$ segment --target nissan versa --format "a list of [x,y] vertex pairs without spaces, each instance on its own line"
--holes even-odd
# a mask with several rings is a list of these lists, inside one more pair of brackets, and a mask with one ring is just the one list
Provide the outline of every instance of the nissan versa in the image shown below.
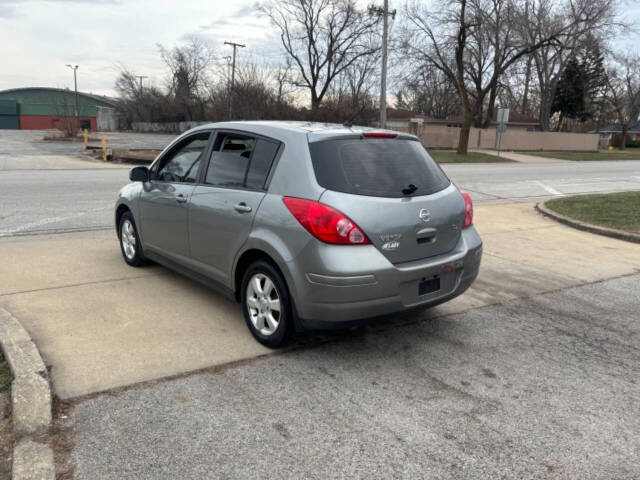
[[188,131],[171,143],[149,167],[135,167],[130,174],[131,183],[120,191],[114,214],[123,257],[130,266],[140,266],[148,258],[213,287],[240,302],[246,322],[255,339],[271,348],[282,344],[290,331],[352,325],[364,320],[419,307],[431,306],[453,298],[467,290],[478,274],[483,244],[472,224],[473,212],[470,195],[457,189],[432,159],[415,136],[384,130],[324,124],[283,122],[232,122],[204,125]]

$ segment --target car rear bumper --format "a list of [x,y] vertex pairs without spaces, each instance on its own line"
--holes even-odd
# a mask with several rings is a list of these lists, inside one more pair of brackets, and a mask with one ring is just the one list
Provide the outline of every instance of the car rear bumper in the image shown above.
[[[446,254],[402,264],[392,264],[372,245],[350,247],[330,245],[312,241],[300,255],[287,264],[291,290],[300,322],[304,328],[335,328],[360,323],[365,319],[376,318],[417,308],[435,305],[451,299],[463,293],[473,282],[478,275],[482,253],[482,242],[474,228],[464,229],[455,248]],[[419,284],[436,278],[439,283],[439,289],[420,294]]]

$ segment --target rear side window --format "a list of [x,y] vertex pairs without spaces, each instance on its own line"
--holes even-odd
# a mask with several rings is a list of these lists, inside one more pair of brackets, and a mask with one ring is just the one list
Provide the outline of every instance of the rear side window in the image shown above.
[[216,139],[209,166],[206,175],[205,182],[212,185],[228,187],[243,187],[250,158],[255,145],[255,139],[251,137],[234,134],[219,134]]
[[279,147],[278,143],[269,141],[262,139],[258,139],[256,145],[253,155],[251,159],[246,181],[246,186],[250,188],[263,189],[269,172]]
[[[418,141],[410,140],[386,139],[340,139],[309,143],[313,166],[317,181],[322,187],[335,191],[360,195],[383,197],[396,197],[428,195],[444,189],[450,184],[449,179]],[[411,183],[418,188],[410,195],[403,195],[402,190],[407,188]]]
[[216,139],[205,179],[205,183],[212,185],[226,187],[235,187],[257,189],[263,189],[270,169],[279,147],[279,143],[245,135],[232,133],[220,133]]

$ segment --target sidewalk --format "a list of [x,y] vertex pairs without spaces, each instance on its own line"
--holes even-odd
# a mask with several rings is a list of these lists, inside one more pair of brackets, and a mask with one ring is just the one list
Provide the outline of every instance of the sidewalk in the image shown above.
[[[256,357],[271,352],[254,341],[245,325],[238,305],[181,276],[156,265],[138,269],[127,267],[122,260],[114,232],[110,230],[67,234],[0,238],[0,292],[0,305],[18,317],[39,347],[46,364],[50,366],[54,389],[61,398],[68,398]],[[640,266],[640,246],[575,230],[552,221],[535,212],[532,204],[477,205],[475,223],[484,240],[484,256],[480,276],[472,288],[461,297],[433,309],[428,315],[445,315],[545,292],[636,272]]]
[[524,153],[518,153],[507,151],[502,151],[498,153],[496,150],[476,150],[476,151],[487,154],[497,156],[518,162],[523,163],[551,163],[566,162],[566,160],[528,155]]

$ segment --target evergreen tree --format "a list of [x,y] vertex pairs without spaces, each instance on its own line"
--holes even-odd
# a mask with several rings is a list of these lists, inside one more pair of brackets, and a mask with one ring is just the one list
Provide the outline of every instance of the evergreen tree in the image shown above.
[[569,60],[559,79],[551,111],[560,113],[561,119],[570,118],[583,122],[591,119],[598,110],[606,82],[606,72],[603,65],[603,56],[598,46],[596,42],[594,45],[585,49],[580,58],[574,57]]

